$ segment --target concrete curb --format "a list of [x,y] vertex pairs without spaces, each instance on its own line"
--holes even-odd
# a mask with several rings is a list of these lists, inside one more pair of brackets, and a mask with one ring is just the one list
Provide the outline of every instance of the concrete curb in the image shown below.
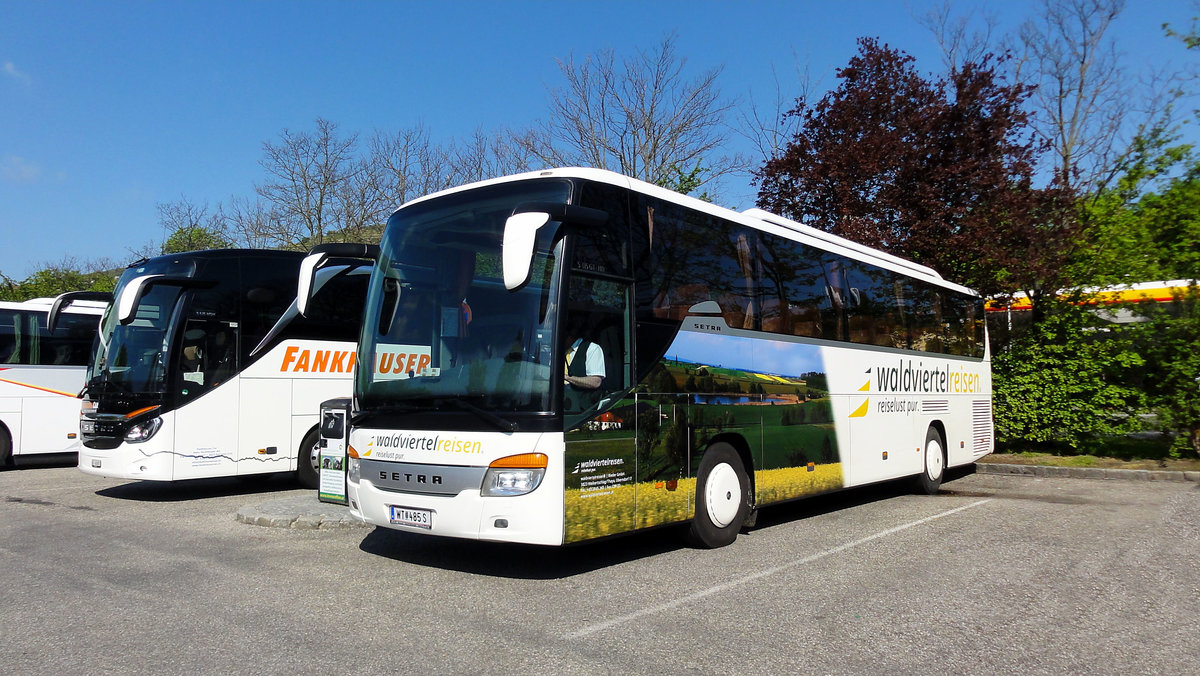
[[1200,471],[1136,470],[1101,468],[1065,467],[979,462],[976,466],[976,473],[1063,478],[1100,479],[1109,479],[1145,481],[1200,482]]
[[345,528],[369,528],[373,527],[352,517],[348,508],[344,506],[320,502],[314,493],[307,495],[286,497],[240,508],[235,515],[236,521],[257,526],[301,530],[327,530]]

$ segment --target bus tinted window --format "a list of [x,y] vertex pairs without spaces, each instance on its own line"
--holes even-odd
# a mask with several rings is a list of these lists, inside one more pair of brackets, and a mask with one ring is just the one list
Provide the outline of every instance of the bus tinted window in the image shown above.
[[23,325],[24,319],[23,313],[10,310],[0,310],[0,364],[18,364],[25,363],[26,357],[22,355],[23,346],[25,342]]
[[693,306],[704,301],[715,301],[720,307],[728,325],[737,328],[753,328],[755,321],[752,234],[726,221],[698,211],[684,209],[676,205],[645,198],[641,211],[646,215],[651,235],[652,283],[654,291],[652,313],[656,318],[678,320],[688,315]]
[[[292,322],[288,335],[293,338],[340,341],[355,341],[358,336],[363,310],[361,300],[365,298],[369,275],[341,275],[328,281],[310,301],[306,316],[298,316]],[[348,302],[348,299],[360,299],[360,303]]]
[[45,329],[43,315],[39,312],[37,328],[42,337],[38,364],[47,365],[60,365],[87,366],[99,320],[98,316],[64,313],[60,315],[54,334],[48,334]]
[[84,315],[66,312],[61,315],[54,335],[48,334],[45,327],[46,313],[42,311],[22,311],[0,308],[0,364],[23,365],[69,365],[76,366],[87,365],[98,319],[95,315]]

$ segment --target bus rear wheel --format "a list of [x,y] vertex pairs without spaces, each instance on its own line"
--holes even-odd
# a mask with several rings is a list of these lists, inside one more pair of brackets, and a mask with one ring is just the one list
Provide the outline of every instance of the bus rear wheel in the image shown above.
[[297,479],[301,486],[305,488],[316,489],[319,484],[319,475],[320,449],[319,444],[320,438],[318,430],[315,428],[307,433],[299,448],[297,460]]
[[689,540],[695,547],[716,548],[731,544],[736,538],[747,517],[751,503],[750,484],[744,464],[740,456],[732,446],[720,442],[709,447],[701,461],[697,474],[695,514],[690,526]]
[[917,484],[920,491],[926,494],[932,495],[937,493],[943,478],[946,464],[945,445],[940,432],[934,427],[930,427],[927,432],[925,443],[923,470],[917,477]]

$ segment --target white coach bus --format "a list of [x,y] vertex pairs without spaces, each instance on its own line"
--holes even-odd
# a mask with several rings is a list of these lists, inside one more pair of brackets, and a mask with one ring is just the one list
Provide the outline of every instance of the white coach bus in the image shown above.
[[487,181],[416,199],[397,210],[386,226],[364,313],[349,439],[348,497],[353,515],[377,526],[453,537],[558,545],[673,523],[690,522],[690,539],[704,547],[728,545],[762,506],[853,486],[910,476],[922,491],[936,492],[946,467],[969,464],[992,450],[991,383],[983,303],[978,295],[918,265],[759,210],[737,213],[610,172],[562,168]]
[[77,467],[86,473],[117,478],[166,481],[296,471],[302,485],[316,487],[319,404],[325,399],[349,395],[356,358],[354,339],[358,333],[369,265],[362,261],[333,259],[315,274],[307,316],[300,315],[295,299],[303,253],[256,250],[214,250],[162,256],[132,264],[121,276],[114,293],[115,300],[103,317],[95,352],[88,368],[80,425],[83,442]]
[[[85,370],[108,294],[88,292],[76,292],[62,297],[56,306],[55,299],[41,298],[18,303],[0,301],[0,467],[12,466],[19,460],[58,454],[72,454],[79,450],[78,395],[84,383]],[[48,320],[52,309],[57,310],[57,324],[51,325]],[[66,296],[76,299],[66,308]]]

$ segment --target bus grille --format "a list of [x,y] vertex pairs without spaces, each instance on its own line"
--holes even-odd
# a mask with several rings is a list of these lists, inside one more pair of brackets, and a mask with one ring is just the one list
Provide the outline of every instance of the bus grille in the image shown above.
[[972,402],[972,426],[973,450],[975,454],[980,455],[992,452],[993,430],[992,409],[990,400],[978,400]]
[[922,412],[927,414],[936,413],[945,413],[949,411],[949,400],[922,400]]

